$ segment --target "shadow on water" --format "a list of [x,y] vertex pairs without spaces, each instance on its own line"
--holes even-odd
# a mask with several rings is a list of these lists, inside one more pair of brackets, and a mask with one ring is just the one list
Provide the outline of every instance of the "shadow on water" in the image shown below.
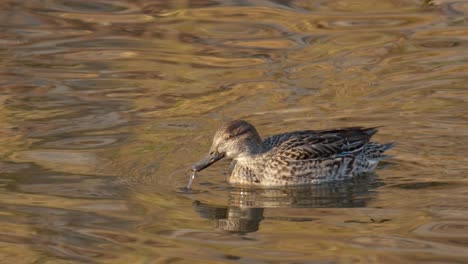
[[313,218],[305,217],[293,217],[289,216],[281,217],[264,217],[265,210],[273,210],[277,208],[346,208],[365,207],[374,194],[373,190],[383,185],[378,179],[376,174],[366,175],[347,181],[307,186],[290,187],[282,188],[233,188],[229,190],[228,202],[227,206],[222,206],[201,202],[197,200],[193,202],[193,206],[196,211],[201,217],[215,221],[216,229],[222,230],[234,233],[247,233],[259,231],[261,221],[265,219],[299,222],[313,221]]

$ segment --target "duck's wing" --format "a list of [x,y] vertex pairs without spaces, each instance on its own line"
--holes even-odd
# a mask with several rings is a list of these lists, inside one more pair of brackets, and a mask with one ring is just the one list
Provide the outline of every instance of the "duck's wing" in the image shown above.
[[374,128],[367,128],[354,127],[331,130],[309,131],[301,131],[278,135],[267,139],[263,143],[274,142],[277,144],[271,148],[271,155],[284,159],[295,160],[301,160],[338,157],[355,153],[363,149],[364,145],[368,144],[370,137],[378,131]]

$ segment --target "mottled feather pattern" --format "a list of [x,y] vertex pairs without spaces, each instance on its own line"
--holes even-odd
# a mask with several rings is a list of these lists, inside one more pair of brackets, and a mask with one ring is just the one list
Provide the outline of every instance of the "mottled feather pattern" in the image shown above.
[[277,186],[311,184],[341,180],[372,171],[377,165],[380,160],[387,157],[384,152],[392,147],[394,143],[384,144],[370,142],[370,138],[377,132],[377,128],[369,128],[355,127],[327,130],[305,130],[280,134],[268,137],[262,140],[254,126],[243,120],[236,120],[227,123],[220,127],[216,133],[208,156],[203,159],[191,168],[196,172],[209,166],[223,157],[234,159],[230,167],[231,174],[228,180],[231,184],[266,186]]
[[236,184],[242,184],[270,186],[285,185],[296,185],[326,182],[340,180],[371,171],[375,168],[378,160],[384,158],[383,152],[392,147],[393,143],[383,145],[369,141],[372,135],[378,131],[374,128],[369,129],[357,127],[332,130],[312,131],[301,131],[276,135],[266,138],[263,143],[268,151],[249,163],[238,163],[229,181]]

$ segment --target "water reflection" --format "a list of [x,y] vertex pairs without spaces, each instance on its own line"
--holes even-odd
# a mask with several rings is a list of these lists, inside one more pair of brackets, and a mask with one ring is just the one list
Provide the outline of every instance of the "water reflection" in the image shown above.
[[[365,207],[367,203],[372,197],[374,189],[384,184],[377,179],[375,174],[371,174],[353,179],[348,181],[307,186],[300,186],[296,187],[255,189],[256,188],[233,188],[229,190],[228,206],[222,206],[196,201],[193,203],[193,207],[200,216],[207,219],[214,220],[217,229],[235,233],[247,233],[259,231],[261,221],[264,219],[264,212],[267,208],[273,210],[276,208],[342,208]],[[313,218],[303,217],[284,216],[280,217],[268,218],[273,220],[294,221],[313,221]]]

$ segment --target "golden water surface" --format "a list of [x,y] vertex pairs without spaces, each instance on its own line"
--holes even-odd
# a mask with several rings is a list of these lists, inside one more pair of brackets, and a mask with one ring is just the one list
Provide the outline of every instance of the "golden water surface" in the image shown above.
[[[170,0],[89,0],[0,1],[0,263],[468,263],[468,1],[424,0]],[[351,182],[294,189],[254,190],[230,188],[224,179],[230,162],[222,161],[199,174],[190,193],[182,190],[188,179],[190,166],[207,152],[215,129],[221,123],[234,118],[243,118],[255,124],[262,135],[302,129],[320,129],[349,126],[382,126],[375,138],[381,142],[397,142],[397,146],[388,152],[396,157],[382,164],[376,174],[361,177]]]

